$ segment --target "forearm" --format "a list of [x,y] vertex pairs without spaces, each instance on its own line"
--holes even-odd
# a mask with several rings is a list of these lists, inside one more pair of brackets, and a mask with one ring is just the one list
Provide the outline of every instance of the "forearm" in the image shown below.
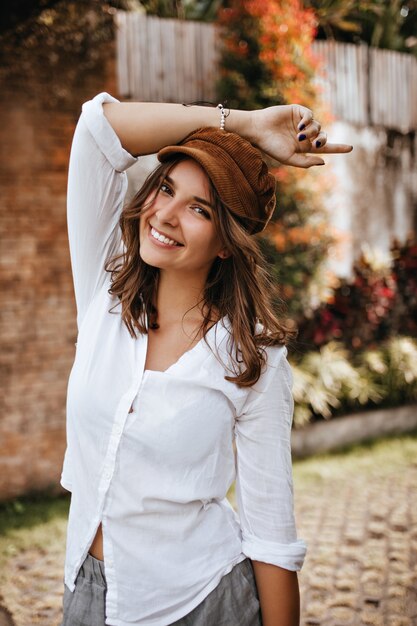
[[277,566],[258,561],[252,560],[254,571],[260,602],[263,626],[299,626],[300,616],[300,601],[297,572],[287,570]]
[[[133,155],[137,156],[155,153],[164,146],[176,144],[191,132],[199,128],[207,126],[219,128],[221,116],[218,107],[190,106],[184,106],[180,104],[162,103],[143,103],[107,103],[103,105],[105,115],[118,136],[124,148]],[[231,110],[226,119],[226,130],[235,132],[245,137],[250,135],[251,112],[245,111]]]

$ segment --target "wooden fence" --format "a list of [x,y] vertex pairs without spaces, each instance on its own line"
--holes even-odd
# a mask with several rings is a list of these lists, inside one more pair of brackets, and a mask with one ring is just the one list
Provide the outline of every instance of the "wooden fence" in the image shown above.
[[326,41],[318,41],[313,44],[314,51],[322,62],[322,75],[317,76],[317,81],[322,89],[322,95],[337,118],[362,126],[381,126],[407,133],[417,128],[417,60],[414,56],[387,50],[371,48],[364,44],[358,45]]
[[[119,92],[122,97],[145,101],[187,102],[216,99],[215,84],[219,69],[219,57],[221,42],[220,30],[214,24],[153,17],[138,13],[129,13],[120,11],[116,13],[117,36],[117,63]],[[417,59],[411,55],[373,48],[367,46],[325,41],[318,41],[313,44],[314,51],[322,61],[322,70],[316,80],[322,91],[322,97],[328,102],[335,117],[360,126],[381,126],[407,133],[417,128]]]
[[174,19],[162,19],[133,12],[131,13],[119,11],[116,15],[117,33],[117,61],[119,94],[143,101],[168,102],[192,102],[198,100],[212,101],[215,97],[215,81],[218,64],[218,41],[216,28],[213,24],[194,21],[185,21]]

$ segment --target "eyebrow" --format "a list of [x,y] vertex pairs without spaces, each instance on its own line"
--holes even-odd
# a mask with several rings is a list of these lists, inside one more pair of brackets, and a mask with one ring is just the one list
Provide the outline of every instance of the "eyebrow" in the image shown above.
[[[200,203],[203,204],[212,210],[213,210],[213,207],[211,203],[205,199],[197,196],[193,196],[194,200],[195,200]],[[164,179],[174,187],[175,187],[175,183],[173,179],[168,175],[166,175]]]

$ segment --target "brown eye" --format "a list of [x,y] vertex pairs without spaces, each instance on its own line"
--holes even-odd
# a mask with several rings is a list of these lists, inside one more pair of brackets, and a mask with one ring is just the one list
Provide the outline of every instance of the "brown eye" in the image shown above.
[[159,190],[170,195],[172,195],[172,191],[168,184],[164,182],[164,183],[161,184]]
[[210,219],[211,219],[211,217],[208,211],[199,206],[194,206],[196,207],[192,207],[197,213],[204,216],[205,218]]

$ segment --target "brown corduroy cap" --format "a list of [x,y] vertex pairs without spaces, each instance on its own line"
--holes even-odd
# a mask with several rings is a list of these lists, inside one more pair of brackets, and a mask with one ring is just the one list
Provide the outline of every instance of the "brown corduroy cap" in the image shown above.
[[183,154],[189,156],[200,164],[207,173],[225,206],[240,218],[250,233],[254,234],[262,231],[270,219],[275,207],[275,177],[268,172],[268,168],[259,150],[254,147],[251,143],[235,133],[208,127],[191,132],[180,144],[165,147],[158,152],[158,158],[160,162],[165,162],[176,154]]

